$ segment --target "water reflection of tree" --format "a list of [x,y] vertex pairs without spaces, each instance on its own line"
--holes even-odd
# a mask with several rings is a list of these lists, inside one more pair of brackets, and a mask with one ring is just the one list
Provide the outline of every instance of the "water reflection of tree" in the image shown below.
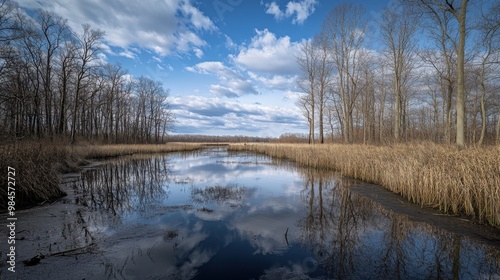
[[361,203],[357,197],[353,196],[348,189],[338,185],[338,182],[330,175],[309,169],[305,171],[305,185],[301,194],[308,204],[309,212],[305,220],[300,223],[303,229],[303,243],[310,247],[318,259],[324,270],[333,275],[340,278],[344,278],[351,274],[355,268],[356,252],[356,248],[360,241],[358,228],[364,223],[365,217],[370,211],[370,205],[365,203]]
[[352,192],[348,185],[357,182],[336,179],[311,169],[302,169],[301,172],[304,176],[304,188],[301,194],[309,212],[299,223],[299,228],[302,229],[301,243],[311,251],[322,269],[331,277],[340,279],[351,278],[383,278],[398,279],[417,278],[446,279],[473,278],[477,275],[499,275],[498,258],[492,257],[487,248],[460,235],[422,223],[413,222],[405,216],[386,209],[373,201]]
[[82,192],[82,199],[79,203],[92,208],[109,211],[114,215],[119,215],[128,211],[144,211],[156,203],[164,199],[167,194],[165,189],[169,174],[167,157],[149,157],[145,158],[138,158],[115,160],[99,168],[89,170],[83,173],[81,183],[77,189]]

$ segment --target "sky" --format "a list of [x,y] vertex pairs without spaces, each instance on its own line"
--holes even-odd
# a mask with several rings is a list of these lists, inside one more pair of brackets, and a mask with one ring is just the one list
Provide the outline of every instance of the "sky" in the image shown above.
[[160,82],[169,92],[168,105],[175,117],[173,134],[233,135],[268,137],[278,137],[284,133],[308,133],[307,123],[295,101],[302,93],[295,83],[301,74],[296,59],[300,44],[319,33],[323,21],[330,10],[341,2],[351,2],[364,4],[371,22],[375,22],[380,15],[381,9],[390,5],[394,1],[286,0],[211,0],[207,1],[183,0],[37,0],[15,0],[22,8],[31,9],[41,8],[52,11],[68,20],[68,24],[76,33],[81,31],[82,24],[86,23],[105,32],[103,44],[103,60],[110,63],[119,63],[134,77],[144,76]]

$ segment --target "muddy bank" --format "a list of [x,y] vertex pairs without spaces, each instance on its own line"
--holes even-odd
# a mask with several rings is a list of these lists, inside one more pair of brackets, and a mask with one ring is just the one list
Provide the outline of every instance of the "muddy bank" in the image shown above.
[[[80,195],[74,187],[80,176],[80,172],[61,175],[61,188],[67,195],[52,203],[15,212],[16,222],[15,248],[16,258],[15,274],[7,270],[6,253],[2,249],[0,279],[100,279],[104,273],[103,260],[99,252],[99,247],[102,243],[102,238],[87,222],[92,219],[93,213],[86,207],[82,207],[76,203]],[[7,214],[1,214],[0,221],[2,229],[6,227]],[[99,164],[93,164],[84,168],[94,168]]]

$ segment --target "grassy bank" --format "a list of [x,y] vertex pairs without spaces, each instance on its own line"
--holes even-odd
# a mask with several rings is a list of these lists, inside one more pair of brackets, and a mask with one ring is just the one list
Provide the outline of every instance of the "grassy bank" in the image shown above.
[[21,143],[0,145],[0,169],[3,173],[0,177],[0,211],[6,210],[8,201],[7,193],[8,177],[8,168],[16,170],[14,175],[16,194],[16,209],[25,208],[61,197],[64,193],[59,186],[59,173],[78,170],[78,166],[89,159],[97,159],[124,155],[154,153],[164,153],[178,151],[189,151],[201,148],[203,144],[181,143],[171,143],[164,145],[92,145],[70,146],[59,145],[49,142],[23,142]]
[[406,198],[410,201],[423,206],[436,208],[446,213],[453,214],[465,215],[474,219],[481,223],[486,223],[496,227],[500,227],[500,146],[484,148],[472,148],[460,151],[453,147],[438,145],[427,143],[427,144],[380,146],[356,145],[319,145],[283,144],[269,144],[231,145],[230,149],[236,151],[245,150],[266,154],[273,157],[291,160],[303,165],[318,168],[337,170],[344,176],[378,184]]

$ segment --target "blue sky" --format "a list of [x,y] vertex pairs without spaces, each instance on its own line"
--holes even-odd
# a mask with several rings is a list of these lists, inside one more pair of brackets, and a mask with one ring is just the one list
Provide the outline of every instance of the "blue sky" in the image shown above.
[[[287,1],[257,0],[215,0],[205,1],[183,0],[109,0],[105,1],[89,0],[16,0],[21,6],[27,8],[43,8],[56,13],[67,19],[70,26],[74,31],[79,32],[83,23],[89,23],[93,27],[105,31],[103,60],[112,63],[119,62],[134,77],[145,76],[161,82],[170,93],[169,102],[176,119],[175,134],[246,135],[266,137],[276,137],[286,132],[307,133],[307,124],[296,104],[297,97],[301,94],[295,82],[300,73],[295,58],[300,43],[311,38],[319,32],[326,14],[341,1],[299,0]],[[391,1],[359,1],[350,1],[364,4],[371,20],[375,21],[381,9],[390,5]]]

